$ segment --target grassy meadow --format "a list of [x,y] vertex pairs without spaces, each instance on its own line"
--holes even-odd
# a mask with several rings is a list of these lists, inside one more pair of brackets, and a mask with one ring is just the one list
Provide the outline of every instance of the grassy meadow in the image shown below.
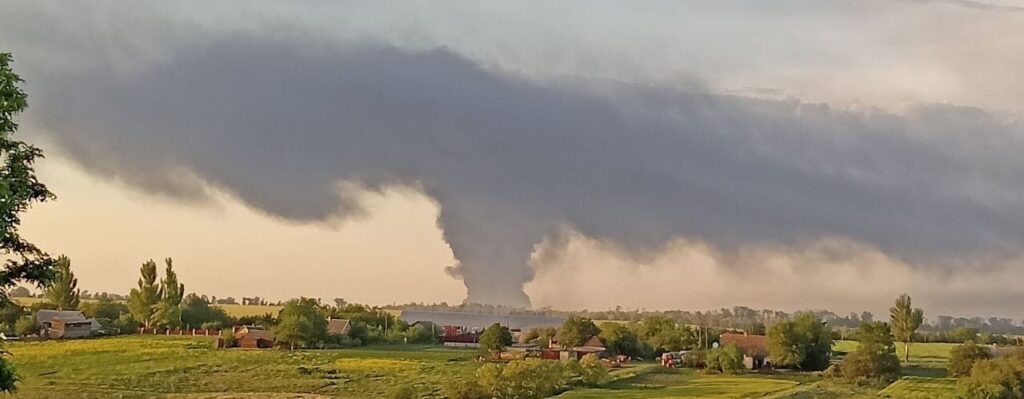
[[[217,350],[211,337],[121,336],[81,340],[8,343],[7,348],[22,380],[17,397],[28,399],[62,397],[107,398],[361,398],[384,397],[397,386],[412,384],[426,397],[441,398],[441,388],[452,379],[473,375],[479,364],[473,361],[476,352],[472,350],[410,345],[376,346],[350,349],[297,351],[232,349]],[[666,369],[652,363],[639,363],[611,372],[613,382],[602,388],[579,389],[563,393],[559,398],[763,398],[779,399],[844,398],[942,399],[954,397],[956,380],[945,377],[944,369],[952,344],[914,344],[909,375],[882,390],[836,383],[809,373],[706,375],[687,369]],[[856,342],[840,341],[835,345],[838,352],[856,349]]]
[[431,346],[390,346],[337,350],[316,350],[291,352],[279,350],[214,349],[214,340],[207,338],[148,336],[123,336],[111,338],[61,341],[11,343],[7,347],[23,380],[17,398],[83,397],[88,398],[149,398],[156,397],[195,398],[214,397],[225,392],[232,393],[234,398],[321,397],[368,398],[384,396],[397,385],[415,384],[429,396],[440,397],[439,391],[447,380],[460,375],[471,375],[479,365],[470,360],[476,352]]

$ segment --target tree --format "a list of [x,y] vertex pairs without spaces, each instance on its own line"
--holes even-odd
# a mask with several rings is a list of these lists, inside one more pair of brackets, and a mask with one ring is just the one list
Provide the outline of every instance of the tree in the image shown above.
[[165,326],[175,328],[182,326],[181,303],[184,296],[184,284],[179,284],[176,273],[173,270],[172,258],[165,258],[166,267],[165,272],[165,276],[161,281],[159,290],[160,294],[160,300],[155,317],[158,322]]
[[[0,258],[4,259],[3,269],[0,273],[0,291],[3,300],[7,299],[6,291],[21,281],[33,283],[43,288],[53,277],[53,260],[44,252],[20,236],[18,229],[21,221],[20,214],[26,211],[33,203],[49,201],[56,198],[35,175],[34,164],[37,159],[43,158],[42,150],[13,138],[18,126],[14,118],[27,107],[27,96],[19,86],[22,80],[11,68],[12,58],[11,53],[0,53],[0,222]],[[8,391],[13,388],[0,382],[0,391]]]
[[536,327],[529,330],[520,336],[520,343],[528,343],[536,341],[542,348],[547,348],[550,343],[550,339],[557,335],[557,329],[550,327]]
[[140,269],[141,277],[138,281],[138,287],[131,290],[129,296],[128,305],[130,312],[134,319],[140,323],[147,329],[153,327],[156,321],[155,314],[156,308],[161,299],[161,295],[160,288],[157,284],[157,268],[155,262],[149,260],[142,265]]
[[979,334],[978,329],[974,328],[966,327],[958,327],[949,334],[951,339],[956,342],[961,343],[974,342],[976,343],[979,339]]
[[951,351],[951,356],[949,370],[950,375],[954,377],[962,377],[970,375],[973,367],[978,361],[990,359],[993,357],[990,349],[984,346],[979,345],[975,343],[967,343],[954,347]]
[[184,300],[181,309],[181,321],[185,326],[194,328],[198,327],[209,328],[221,328],[230,325],[230,316],[222,309],[218,307],[212,307],[209,302],[202,297],[194,294],[189,294]]
[[623,324],[614,322],[601,323],[599,337],[611,355],[622,355],[639,357],[642,356],[640,343],[637,335]]
[[910,296],[906,294],[902,294],[896,301],[893,307],[890,308],[890,314],[892,330],[897,340],[903,343],[906,363],[909,363],[910,347],[913,335],[923,322],[923,311],[919,308],[912,308],[912,304]]
[[857,350],[847,355],[840,366],[841,373],[846,379],[857,382],[867,382],[890,383],[899,377],[900,367],[889,325],[881,322],[862,322],[857,332],[857,336],[859,343]]
[[101,319],[116,320],[120,318],[122,314],[130,313],[128,307],[123,303],[115,302],[105,295],[92,302],[85,302],[81,304],[80,309],[86,317]]
[[1024,354],[1018,351],[1016,355],[1003,357],[997,359],[981,360],[974,364],[970,376],[960,379],[958,386],[958,397],[968,399],[1013,399],[1024,398],[1024,360],[1020,355]]
[[[3,261],[3,268],[0,272],[0,302],[9,302],[8,291],[20,281],[35,284],[39,287],[45,287],[53,277],[53,260],[45,252],[20,236],[19,229],[21,220],[20,214],[28,210],[33,203],[50,201],[56,197],[36,177],[34,167],[36,160],[43,158],[42,151],[34,146],[13,138],[18,126],[15,117],[27,108],[27,95],[19,86],[23,81],[11,66],[13,59],[11,53],[0,53],[0,257]],[[13,392],[18,379],[7,359],[0,357],[0,392]]]
[[729,374],[740,370],[744,367],[743,362],[743,352],[736,344],[728,344],[721,347],[712,349],[707,352],[705,360],[707,368]]
[[769,329],[767,348],[774,365],[786,367],[793,367],[805,370],[823,370],[828,367],[831,354],[832,338],[831,329],[810,313],[800,313],[791,320],[778,322]]
[[498,352],[502,350],[513,342],[511,333],[507,327],[502,326],[498,323],[494,323],[486,329],[480,336],[479,341],[481,349],[492,352]]
[[62,255],[56,260],[54,278],[47,287],[45,292],[45,296],[51,303],[55,304],[58,310],[73,310],[78,309],[80,302],[80,292],[77,286],[77,279],[74,274],[70,269],[71,263],[69,258]]
[[4,302],[0,301],[0,327],[5,331],[14,331],[16,323],[24,316],[26,312],[22,306],[12,301],[8,301]]
[[574,316],[570,316],[563,324],[559,334],[559,339],[558,344],[566,348],[569,348],[582,345],[589,339],[600,334],[600,330],[593,321],[587,318]]
[[292,351],[297,347],[308,347],[326,338],[327,332],[327,322],[326,315],[322,313],[318,302],[311,298],[300,298],[288,301],[281,310],[278,317],[278,324],[274,327],[273,331],[278,341],[288,344]]

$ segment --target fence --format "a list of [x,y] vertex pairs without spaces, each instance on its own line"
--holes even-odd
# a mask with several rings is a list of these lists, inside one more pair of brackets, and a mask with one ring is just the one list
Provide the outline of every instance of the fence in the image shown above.
[[205,329],[201,328],[183,329],[155,328],[150,328],[140,327],[137,334],[144,335],[156,335],[179,336],[208,336],[215,337],[220,335],[221,331],[220,329]]

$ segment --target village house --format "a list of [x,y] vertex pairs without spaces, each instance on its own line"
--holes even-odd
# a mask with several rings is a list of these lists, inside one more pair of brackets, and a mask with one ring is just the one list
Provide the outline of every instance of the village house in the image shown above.
[[466,347],[479,348],[480,346],[479,339],[481,334],[480,330],[474,329],[470,330],[462,326],[455,326],[447,325],[443,327],[443,333],[442,340],[443,346],[452,347]]
[[541,351],[541,358],[551,360],[560,360],[581,359],[588,354],[594,354],[599,356],[605,352],[606,348],[597,336],[592,336],[585,340],[582,345],[571,347],[567,347],[560,344],[558,334],[550,339],[548,348]]
[[272,348],[275,341],[275,337],[273,333],[258,326],[237,326],[234,330],[234,334],[240,348]]
[[328,318],[327,333],[330,335],[347,335],[351,327],[350,320],[344,319]]
[[743,333],[725,333],[720,336],[719,342],[720,346],[733,344],[740,348],[744,355],[744,366],[748,369],[759,369],[770,365],[767,348],[767,337],[762,335],[750,335]]
[[63,339],[84,338],[100,332],[102,326],[94,319],[85,317],[83,313],[79,311],[71,311],[49,310],[39,310],[36,314],[36,322],[41,336],[56,339]]

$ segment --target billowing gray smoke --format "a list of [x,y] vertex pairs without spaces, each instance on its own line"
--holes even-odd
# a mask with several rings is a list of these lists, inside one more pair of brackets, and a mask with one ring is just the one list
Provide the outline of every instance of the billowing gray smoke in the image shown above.
[[184,47],[165,61],[125,76],[94,67],[35,86],[33,107],[46,113],[40,119],[67,153],[92,171],[113,175],[146,189],[187,198],[203,195],[184,175],[193,174],[269,214],[297,221],[313,221],[358,209],[358,204],[342,203],[336,189],[338,181],[357,182],[370,189],[393,185],[418,186],[441,205],[440,225],[460,264],[453,272],[465,280],[470,302],[528,304],[521,287],[533,274],[527,264],[535,243],[569,229],[634,250],[656,248],[668,239],[681,236],[706,240],[726,250],[748,244],[796,245],[823,236],[842,236],[877,246],[889,254],[921,264],[940,264],[1015,254],[1024,237],[1024,164],[1021,122],[1001,121],[981,110],[938,104],[922,104],[899,116],[871,110],[834,110],[823,104],[754,99],[594,81],[535,81],[483,68],[445,49],[413,53],[391,48],[315,46],[308,41],[238,35]]

